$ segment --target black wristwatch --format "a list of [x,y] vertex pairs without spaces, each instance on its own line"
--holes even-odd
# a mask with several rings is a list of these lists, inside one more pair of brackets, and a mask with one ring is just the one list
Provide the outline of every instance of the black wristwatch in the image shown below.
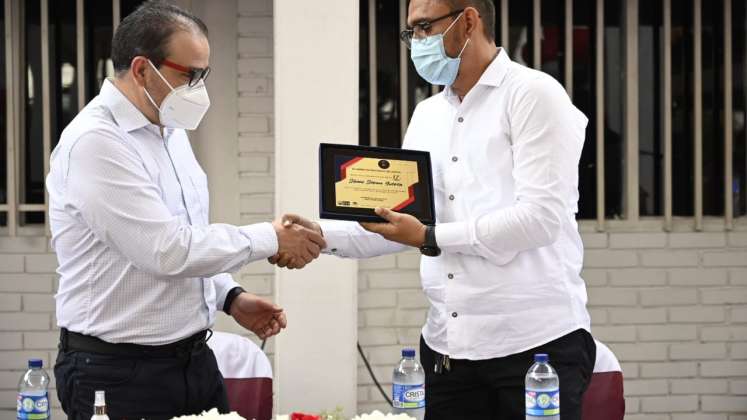
[[438,246],[436,240],[435,229],[435,225],[426,225],[425,238],[424,244],[420,247],[420,251],[423,255],[431,257],[436,257],[441,254],[441,250]]
[[227,294],[223,306],[223,310],[226,314],[230,315],[230,309],[233,302],[237,296],[245,291],[245,289],[239,286],[238,286],[231,289]]

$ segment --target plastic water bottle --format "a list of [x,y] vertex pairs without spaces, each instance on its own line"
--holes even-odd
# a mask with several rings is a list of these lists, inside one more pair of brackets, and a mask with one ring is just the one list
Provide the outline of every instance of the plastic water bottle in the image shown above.
[[110,420],[106,412],[105,391],[101,390],[95,391],[94,414],[90,420]]
[[425,374],[423,369],[415,358],[416,350],[409,348],[402,349],[402,358],[393,373],[393,388],[392,397],[393,409],[395,414],[404,413],[418,420],[423,420],[425,411]]
[[43,368],[43,361],[39,359],[30,359],[28,362],[28,370],[24,373],[19,382],[19,392],[17,398],[17,420],[45,420],[50,419],[50,412],[48,394],[49,376]]
[[560,404],[559,379],[556,372],[548,362],[548,354],[535,354],[534,358],[535,362],[530,368],[525,378],[526,420],[560,420]]

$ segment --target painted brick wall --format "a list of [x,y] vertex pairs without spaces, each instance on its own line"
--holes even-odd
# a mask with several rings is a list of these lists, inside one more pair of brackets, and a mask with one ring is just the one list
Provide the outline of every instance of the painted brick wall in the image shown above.
[[[626,419],[641,420],[665,419],[670,420],[745,420],[747,413],[747,232],[707,232],[697,233],[583,233],[586,250],[584,277],[587,283],[593,335],[608,345],[620,360],[624,371],[627,408]],[[388,393],[391,385],[391,372],[399,357],[399,350],[405,346],[416,346],[427,305],[420,287],[418,273],[418,254],[407,253],[401,255],[380,257],[362,263],[359,284],[359,338],[376,374]],[[359,366],[359,407],[361,411],[387,406],[361,362]]]
[[[0,418],[7,419],[14,418],[18,382],[29,358],[39,358],[43,360],[45,367],[49,368],[55,359],[58,334],[54,312],[54,301],[53,294],[57,287],[57,278],[55,271],[57,264],[56,256],[50,252],[47,238],[42,236],[12,238],[0,236]],[[64,418],[57,401],[55,393],[51,391],[52,397],[53,414],[58,418]]]
[[[269,221],[274,218],[274,150],[273,115],[273,61],[272,0],[238,0],[237,5],[238,48],[237,63],[238,78],[236,85],[239,115],[237,131],[239,172],[238,192],[240,200],[240,224],[249,224]],[[261,296],[273,298],[274,268],[267,263],[257,262],[243,268],[233,276],[245,289]],[[226,315],[218,316],[216,328],[245,335],[245,331]],[[266,350],[272,357],[273,349],[272,340],[268,340]]]

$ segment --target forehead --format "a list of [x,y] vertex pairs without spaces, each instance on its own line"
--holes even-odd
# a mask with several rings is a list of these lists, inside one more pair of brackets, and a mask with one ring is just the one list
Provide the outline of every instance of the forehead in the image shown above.
[[446,1],[440,0],[411,0],[408,10],[407,25],[412,26],[417,23],[423,21],[428,21],[446,14],[451,11]]
[[169,41],[168,58],[177,63],[184,66],[196,68],[203,68],[209,65],[210,47],[207,38],[201,33],[197,31],[185,30],[177,30],[171,37]]

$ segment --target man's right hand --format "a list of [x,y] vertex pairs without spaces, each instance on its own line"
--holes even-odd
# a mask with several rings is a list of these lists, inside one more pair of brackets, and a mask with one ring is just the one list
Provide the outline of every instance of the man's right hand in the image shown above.
[[276,256],[270,258],[270,262],[281,267],[287,267],[291,269],[298,269],[302,268],[319,256],[321,249],[325,248],[326,244],[321,234],[321,230],[309,225],[295,222],[301,217],[293,215],[285,215],[272,222],[278,238],[278,252]]

